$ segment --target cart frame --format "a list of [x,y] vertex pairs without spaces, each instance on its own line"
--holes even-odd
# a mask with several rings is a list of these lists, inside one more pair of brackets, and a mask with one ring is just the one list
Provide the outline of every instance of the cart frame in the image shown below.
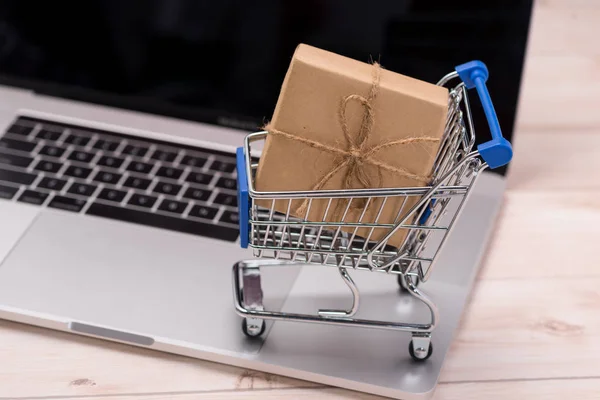
[[[258,164],[251,156],[253,142],[266,140],[267,132],[259,132],[247,135],[243,146],[237,149],[238,197],[240,228],[240,246],[254,249],[255,259],[237,262],[233,267],[233,288],[235,312],[243,318],[242,330],[252,338],[264,333],[266,320],[282,320],[394,330],[412,333],[409,352],[415,360],[426,360],[432,353],[431,336],[439,319],[439,312],[436,305],[418,285],[428,280],[438,257],[481,172],[487,168],[496,168],[507,164],[512,158],[511,144],[504,139],[485,83],[488,77],[487,67],[477,60],[456,67],[454,71],[443,77],[437,84],[449,88],[449,110],[442,141],[435,159],[431,184],[425,187],[339,190],[260,192],[254,189],[253,177]],[[313,264],[336,267],[352,295],[352,306],[346,310],[321,309],[314,314],[301,314],[264,310],[260,267],[290,266],[295,264]],[[360,303],[360,291],[349,273],[350,268],[397,275],[401,288],[426,305],[430,314],[429,323],[394,322],[356,318]],[[487,118],[492,138],[473,150],[476,139],[467,89],[476,88]],[[311,221],[290,216],[291,203],[300,200],[307,201],[306,217],[314,201],[328,201],[322,221]],[[394,224],[377,223],[378,219],[388,199],[403,199]],[[333,202],[346,198],[346,206],[338,222],[325,221]],[[353,201],[360,201],[362,212],[357,221],[344,221]],[[391,247],[386,244],[401,229],[407,233],[401,247]],[[379,207],[375,220],[369,223],[361,222],[368,207]],[[275,201],[287,201],[287,213],[279,216],[275,211]],[[376,241],[370,239],[375,230],[388,232]],[[271,202],[271,208],[260,208],[255,202],[259,200]],[[358,228],[366,228],[370,233],[365,237],[358,237]],[[458,78],[460,82],[453,87],[448,84]],[[408,202],[408,210],[403,210]]]

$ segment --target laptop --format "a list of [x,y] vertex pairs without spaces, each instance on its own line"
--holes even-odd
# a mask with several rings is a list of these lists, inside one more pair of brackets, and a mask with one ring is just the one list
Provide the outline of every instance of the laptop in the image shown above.
[[[456,66],[476,58],[485,61],[491,73],[488,84],[506,139],[512,138],[532,6],[531,1],[399,1],[347,1],[293,2],[277,1],[229,2],[187,1],[42,3],[17,0],[0,4],[0,318],[43,327],[398,398],[427,398],[432,394],[470,290],[502,199],[506,169],[485,172],[478,182],[430,280],[422,286],[440,305],[441,320],[433,335],[434,354],[424,363],[414,363],[406,351],[411,335],[387,331],[277,321],[269,323],[261,338],[248,338],[242,331],[242,319],[235,313],[231,286],[232,264],[253,255],[240,247],[237,211],[235,149],[271,115],[294,48],[302,42],[363,61],[378,59],[385,68],[434,83]],[[266,304],[270,309],[314,311],[325,306],[337,306],[348,301],[348,292],[335,270],[309,266],[272,267],[262,276]],[[361,273],[353,276],[363,295],[360,314],[378,319],[421,318],[421,308],[400,292],[394,275]],[[487,124],[475,95],[471,101],[479,143],[488,140]]]

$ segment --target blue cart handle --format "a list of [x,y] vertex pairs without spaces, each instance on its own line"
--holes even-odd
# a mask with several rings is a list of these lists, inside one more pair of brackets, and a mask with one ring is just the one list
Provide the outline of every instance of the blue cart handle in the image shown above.
[[490,141],[478,145],[477,149],[485,162],[493,169],[508,164],[512,158],[513,153],[511,144],[503,137],[496,112],[489,94],[486,84],[489,74],[487,67],[482,61],[472,61],[455,67],[456,71],[468,89],[476,88],[488,122],[492,138]]

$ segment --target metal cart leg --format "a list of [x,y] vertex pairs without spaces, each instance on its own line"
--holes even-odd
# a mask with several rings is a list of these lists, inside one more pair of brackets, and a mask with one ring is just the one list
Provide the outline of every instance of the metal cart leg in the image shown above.
[[351,290],[355,300],[350,310],[321,310],[316,314],[304,314],[265,310],[263,304],[263,295],[260,276],[260,268],[271,266],[292,265],[296,263],[277,260],[247,260],[236,263],[233,267],[233,274],[234,302],[236,313],[244,318],[243,329],[248,336],[253,337],[261,335],[265,330],[265,320],[283,320],[335,325],[340,325],[370,328],[378,328],[409,332],[413,335],[409,350],[410,355],[417,361],[424,361],[432,355],[431,334],[437,324],[438,316],[438,310],[434,303],[418,288],[413,280],[404,278],[403,284],[411,295],[427,305],[431,314],[431,322],[423,324],[359,319],[352,316],[358,308],[358,289],[344,268],[340,268],[340,274]]
[[[243,265],[238,271],[241,276],[241,287],[235,288],[238,290],[243,307],[249,310],[258,311],[264,311],[263,300],[263,295],[261,282],[260,269],[258,265]],[[266,326],[265,321],[258,318],[248,317],[243,319],[242,324],[242,329],[245,334],[250,337],[257,337],[264,333]]]
[[[243,317],[242,324],[242,331],[248,336],[252,338],[258,337],[264,333],[266,328],[265,319],[270,319],[271,312],[265,310],[263,302],[263,295],[261,279],[261,267],[270,266],[293,265],[294,263],[278,260],[261,260],[253,259],[251,260],[243,260],[234,264],[233,269],[233,283],[234,303],[236,311],[239,315]],[[261,318],[262,315],[268,318]]]
[[417,286],[418,280],[413,280],[411,276],[401,274],[399,277],[402,287],[406,289],[409,293],[427,305],[431,312],[432,322],[430,327],[426,329],[416,330],[412,332],[412,338],[409,344],[409,353],[415,361],[422,361],[426,360],[432,355],[433,349],[431,342],[431,333],[437,322],[438,316],[438,311],[437,307]]
[[328,317],[333,318],[338,317],[351,317],[355,315],[359,308],[360,298],[360,294],[357,286],[349,274],[346,268],[340,267],[338,269],[340,274],[342,278],[346,284],[350,289],[353,297],[352,306],[349,310],[343,310],[323,309],[318,311],[318,314],[323,317]]
[[[408,287],[404,284],[404,275],[401,274],[397,276],[398,283],[401,291],[404,292],[408,292],[410,291]],[[411,275],[411,277],[407,279],[411,279],[414,285],[417,286],[420,284],[420,279],[416,276]]]

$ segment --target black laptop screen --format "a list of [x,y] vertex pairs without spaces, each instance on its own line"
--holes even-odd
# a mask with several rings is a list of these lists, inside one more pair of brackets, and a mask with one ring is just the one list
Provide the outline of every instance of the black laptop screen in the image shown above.
[[[487,64],[491,74],[489,86],[505,135],[512,136],[532,5],[530,0],[448,0],[373,0],[363,1],[341,0],[265,1],[233,0],[206,1],[192,0],[128,0],[40,2],[31,0],[5,0],[0,3],[0,83],[32,88],[43,93],[177,117],[253,130],[271,116],[284,75],[296,45],[303,42],[363,61],[378,59],[386,69],[434,82],[463,62],[478,58]],[[485,126],[478,102],[474,101],[476,126]],[[480,138],[486,133],[488,129],[480,129]]]

